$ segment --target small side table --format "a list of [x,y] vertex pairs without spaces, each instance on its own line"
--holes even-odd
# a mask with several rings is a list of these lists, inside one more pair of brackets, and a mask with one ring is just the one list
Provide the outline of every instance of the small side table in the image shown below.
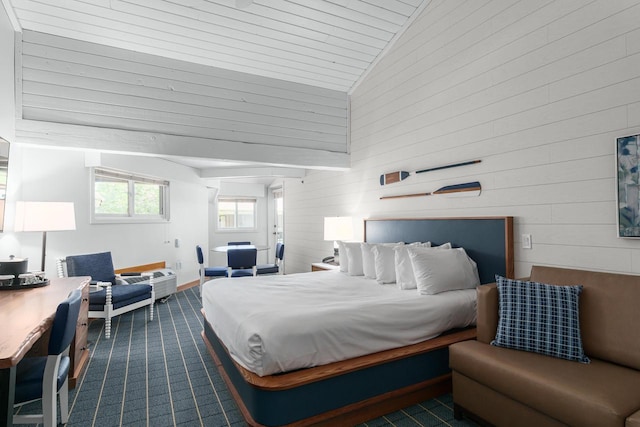
[[339,265],[319,262],[315,263],[311,263],[311,270],[312,272],[316,271],[337,270],[340,268]]

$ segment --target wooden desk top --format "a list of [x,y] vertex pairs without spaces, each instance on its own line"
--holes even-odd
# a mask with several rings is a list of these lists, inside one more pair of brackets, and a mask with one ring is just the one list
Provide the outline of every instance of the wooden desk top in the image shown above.
[[80,288],[90,281],[90,277],[50,278],[50,285],[42,287],[20,290],[8,290],[0,291],[0,369],[8,368],[16,365],[20,361],[33,345],[51,326],[58,305],[74,290]]

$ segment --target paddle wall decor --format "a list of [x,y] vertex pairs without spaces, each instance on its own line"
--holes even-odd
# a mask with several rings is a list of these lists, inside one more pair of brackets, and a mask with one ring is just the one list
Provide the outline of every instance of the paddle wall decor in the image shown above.
[[[402,181],[410,176],[413,172],[402,171],[395,171],[380,176],[380,185],[386,185]],[[480,160],[472,160],[458,163],[439,166],[428,168],[416,171],[412,174],[417,174],[440,170],[464,166],[479,163],[482,161]]]
[[445,195],[459,197],[472,197],[479,196],[481,191],[481,184],[477,181],[446,186],[440,188],[432,192],[407,194],[387,196],[380,197],[381,200],[414,197],[437,195]]

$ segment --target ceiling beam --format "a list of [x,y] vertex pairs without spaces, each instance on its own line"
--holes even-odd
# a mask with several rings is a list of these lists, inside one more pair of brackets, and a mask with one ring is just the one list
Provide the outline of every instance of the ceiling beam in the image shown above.
[[200,173],[200,178],[237,178],[260,177],[304,178],[306,173],[305,169],[295,168],[273,167],[226,167],[222,168],[210,168],[202,169]]
[[350,166],[349,154],[321,150],[202,138],[147,132],[66,124],[29,120],[16,120],[16,143],[47,146],[53,148],[92,150],[125,154],[183,157],[248,162],[272,166],[327,170],[348,170]]

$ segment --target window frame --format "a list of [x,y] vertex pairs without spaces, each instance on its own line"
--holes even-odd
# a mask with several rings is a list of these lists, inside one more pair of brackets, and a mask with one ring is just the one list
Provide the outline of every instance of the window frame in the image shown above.
[[[227,233],[232,233],[255,232],[258,230],[258,226],[257,222],[258,218],[258,199],[255,197],[227,196],[221,196],[216,199],[215,222],[216,231]],[[248,201],[253,202],[253,227],[249,228],[241,228],[237,227],[238,207],[238,202],[246,202]],[[235,202],[235,227],[231,228],[221,228],[219,220],[220,212],[220,201],[229,202]]]
[[[90,224],[138,223],[162,223],[170,221],[170,181],[155,177],[108,168],[102,167],[90,167]],[[96,176],[108,177],[121,180],[127,182],[128,205],[127,214],[100,214],[96,213]],[[162,190],[160,196],[161,197],[160,206],[162,213],[159,215],[145,215],[141,214],[137,215],[134,213],[135,203],[135,183],[146,184],[151,184],[160,186]]]

